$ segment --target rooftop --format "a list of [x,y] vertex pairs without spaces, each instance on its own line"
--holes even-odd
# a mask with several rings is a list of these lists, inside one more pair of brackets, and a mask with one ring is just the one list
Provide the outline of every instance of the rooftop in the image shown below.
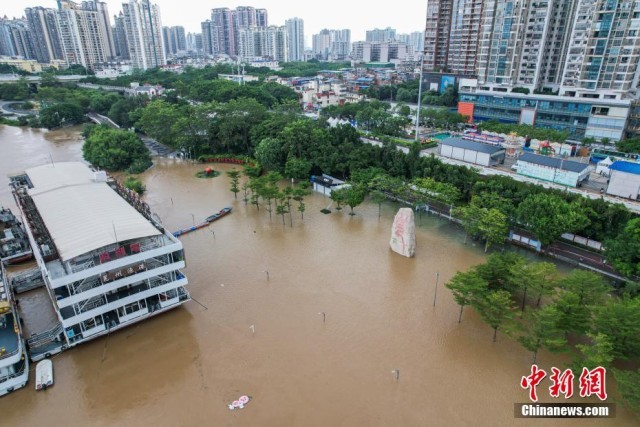
[[489,154],[493,154],[504,150],[503,148],[495,145],[490,145],[482,143],[476,142],[471,141],[458,138],[447,138],[443,140],[442,139],[441,144],[465,149]]
[[635,163],[623,161],[614,161],[609,167],[610,170],[614,170],[633,174],[640,175],[640,163]]
[[583,172],[585,169],[590,168],[588,164],[557,158],[526,152],[517,159],[519,161],[536,164],[543,166],[579,173]]
[[29,192],[55,244],[61,259],[67,261],[86,253],[119,242],[162,234],[156,228],[103,181],[94,179],[94,172],[87,166],[78,162],[70,162],[43,165],[25,170],[34,187]]

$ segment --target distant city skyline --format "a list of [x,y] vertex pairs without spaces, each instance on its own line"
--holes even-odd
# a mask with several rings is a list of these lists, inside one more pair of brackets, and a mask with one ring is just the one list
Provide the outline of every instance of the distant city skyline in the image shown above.
[[[212,7],[226,7],[233,9],[239,6],[249,6],[268,9],[269,25],[283,26],[286,19],[297,17],[304,20],[305,46],[311,48],[311,36],[318,33],[323,29],[351,29],[351,41],[363,41],[367,30],[390,27],[396,30],[397,34],[423,31],[426,19],[426,0],[404,0],[401,7],[389,2],[364,8],[361,3],[332,0],[327,0],[312,5],[278,0],[231,0],[212,3],[199,0],[184,0],[176,2],[175,0],[151,0],[160,6],[163,26],[184,26],[187,32],[201,32],[201,23],[210,17]],[[28,7],[42,6],[48,8],[57,8],[57,0],[14,0],[4,2],[0,8],[0,16],[17,17],[24,16],[24,9]],[[118,14],[122,9],[123,0],[101,0],[107,3],[111,21],[113,26],[113,15]]]

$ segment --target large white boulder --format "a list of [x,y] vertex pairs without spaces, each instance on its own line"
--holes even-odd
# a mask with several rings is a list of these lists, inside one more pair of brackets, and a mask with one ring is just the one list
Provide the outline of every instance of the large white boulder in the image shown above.
[[415,253],[416,242],[415,233],[415,221],[413,209],[408,208],[401,208],[396,215],[392,227],[390,245],[391,249],[395,252],[406,257],[413,257]]

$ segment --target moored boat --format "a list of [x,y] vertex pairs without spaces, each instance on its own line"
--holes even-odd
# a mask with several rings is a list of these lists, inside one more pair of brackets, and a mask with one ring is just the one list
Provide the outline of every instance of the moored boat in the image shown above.
[[52,360],[46,359],[39,362],[36,366],[36,381],[35,390],[45,390],[49,387],[53,386],[54,382]]
[[32,259],[33,255],[27,235],[22,224],[8,208],[1,207],[0,210],[0,259],[6,263],[12,265]]
[[218,212],[206,218],[206,221],[210,223],[226,215],[232,211],[232,207],[226,207],[224,208]]
[[178,237],[188,233],[208,226],[211,222],[215,221],[228,214],[232,211],[232,207],[225,207],[218,212],[207,217],[204,222],[201,223],[188,228],[183,229],[173,232],[174,237]]
[[29,373],[29,364],[26,352],[26,348],[21,329],[20,321],[18,314],[8,283],[5,279],[5,274],[4,267],[0,261],[0,396],[23,387],[27,384]]

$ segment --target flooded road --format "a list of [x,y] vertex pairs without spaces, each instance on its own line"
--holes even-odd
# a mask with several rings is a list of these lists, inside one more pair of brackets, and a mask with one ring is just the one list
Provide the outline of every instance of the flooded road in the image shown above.
[[[390,228],[397,205],[385,204],[378,220],[378,205],[366,204],[355,209],[357,215],[351,218],[345,210],[325,215],[319,211],[332,203],[320,193],[307,197],[304,222],[294,211],[293,227],[265,211],[233,198],[226,175],[202,180],[193,175],[203,167],[165,158],[141,176],[147,187],[146,200],[170,230],[184,228],[229,205],[234,212],[204,229],[182,237],[187,258],[186,272],[194,301],[165,314],[55,356],[56,385],[45,393],[35,393],[32,380],[27,387],[0,399],[2,425],[38,426],[48,423],[76,426],[136,425],[181,426],[384,426],[637,425],[637,418],[619,406],[616,420],[514,420],[513,405],[529,398],[518,382],[530,370],[531,354],[514,341],[499,333],[498,342],[492,343],[492,330],[469,308],[461,324],[457,324],[458,309],[444,283],[457,272],[484,261],[482,248],[462,244],[463,234],[445,220],[424,216],[417,232],[416,258],[406,259],[389,251]],[[77,132],[44,133],[0,126],[0,203],[14,207],[5,174],[45,162],[81,159]],[[545,370],[568,363],[567,358],[542,352],[537,361]],[[245,393],[253,398],[245,409],[230,411],[226,405]],[[441,275],[435,308],[433,304],[436,271]],[[546,390],[538,388],[542,401],[551,401]],[[213,165],[224,172],[233,166]],[[397,382],[392,370],[401,371]]]

